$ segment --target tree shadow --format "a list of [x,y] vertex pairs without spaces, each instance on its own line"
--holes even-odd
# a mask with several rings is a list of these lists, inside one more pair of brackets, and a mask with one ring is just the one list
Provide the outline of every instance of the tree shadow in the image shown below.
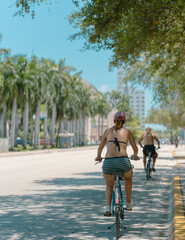
[[[108,227],[115,222],[115,217],[104,217],[103,212],[105,204],[105,185],[103,177],[100,172],[89,172],[76,175],[70,178],[58,178],[43,180],[39,180],[35,181],[35,185],[40,187],[37,194],[20,196],[19,195],[1,196],[0,201],[1,205],[0,210],[0,229],[1,239],[44,239],[52,240],[67,239],[115,239],[115,227],[108,231]],[[146,181],[143,169],[138,169],[134,171],[133,180],[133,198],[134,207],[132,212],[126,212],[123,223],[127,228],[122,231],[123,238],[139,239],[142,232],[144,239],[156,239],[152,237],[157,234],[158,239],[166,239],[168,229],[165,224],[168,220],[169,186],[166,182],[170,180],[167,172],[161,169],[158,172],[150,181]],[[161,181],[161,175],[165,175],[162,183]],[[150,224],[148,228],[145,225]],[[159,235],[164,232],[163,236]],[[125,185],[123,180],[122,185]]]

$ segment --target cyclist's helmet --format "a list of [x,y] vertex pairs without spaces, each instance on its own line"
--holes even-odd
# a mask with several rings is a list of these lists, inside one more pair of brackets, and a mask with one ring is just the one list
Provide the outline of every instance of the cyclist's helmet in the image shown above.
[[126,122],[126,116],[124,112],[117,112],[114,116],[114,120],[120,120]]

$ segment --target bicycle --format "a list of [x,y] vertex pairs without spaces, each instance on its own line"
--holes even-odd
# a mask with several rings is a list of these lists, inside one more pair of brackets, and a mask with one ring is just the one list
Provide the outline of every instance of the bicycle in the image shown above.
[[[124,174],[123,172],[114,172],[116,173],[111,174],[115,176],[115,183],[113,191],[112,200],[112,207],[111,205],[112,210],[112,212],[111,210],[113,216],[116,216],[116,220],[114,224],[108,227],[108,229],[111,229],[115,224],[116,226],[116,236],[119,240],[120,236],[120,227],[123,227],[121,228],[126,229],[126,227],[122,225],[121,220],[123,221],[124,219],[124,213],[125,207],[124,209],[123,195],[121,189],[121,185],[120,180],[123,180]],[[140,160],[140,158],[131,158],[131,160]],[[131,165],[132,173],[133,173],[134,164]],[[98,161],[96,164],[99,163]],[[105,159],[104,157],[103,159]]]
[[[147,152],[148,156],[148,158],[146,166],[146,177],[148,181],[151,177],[152,168],[151,167],[151,163],[153,162],[152,159],[152,153],[149,149]],[[158,149],[157,147],[156,150]]]

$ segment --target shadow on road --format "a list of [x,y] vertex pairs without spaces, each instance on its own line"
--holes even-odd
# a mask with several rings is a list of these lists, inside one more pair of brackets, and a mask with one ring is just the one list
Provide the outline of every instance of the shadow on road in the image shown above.
[[[76,175],[71,178],[59,178],[44,180],[36,180],[35,185],[39,187],[37,194],[20,196],[19,195],[13,196],[0,197],[0,231],[1,239],[50,239],[54,240],[65,239],[115,239],[115,230],[114,226],[111,230],[106,229],[115,221],[114,217],[107,218],[103,216],[103,212],[105,204],[105,187],[104,180],[101,173],[87,172],[87,173]],[[139,239],[142,233],[144,239],[167,239],[167,230],[165,226],[168,216],[168,206],[169,200],[168,196],[169,188],[167,181],[171,181],[167,175],[171,175],[160,168],[150,181],[146,181],[145,174],[143,169],[138,169],[134,171],[133,182],[133,198],[134,208],[132,212],[126,212],[124,224],[127,228],[123,233],[126,239]],[[159,238],[154,238],[154,232],[156,236]],[[168,171],[172,171],[169,167]],[[150,226],[147,228],[147,223]]]

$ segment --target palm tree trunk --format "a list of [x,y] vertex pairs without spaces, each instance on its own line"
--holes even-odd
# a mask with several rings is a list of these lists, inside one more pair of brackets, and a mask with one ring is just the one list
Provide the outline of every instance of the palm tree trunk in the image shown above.
[[0,117],[0,138],[3,138],[4,132],[4,125],[3,112]]
[[59,147],[62,148],[61,142],[61,138],[63,137],[59,136],[59,134],[64,132],[64,119],[63,121],[60,117],[59,122],[59,128],[58,135]]
[[73,119],[72,122],[72,132],[74,135],[72,138],[73,147],[75,144],[75,119]]
[[26,99],[24,107],[23,118],[23,148],[26,149],[27,145],[28,128],[28,120],[29,108],[29,104],[28,99]]
[[48,121],[47,117],[48,113],[48,105],[46,102],[46,111],[45,115],[46,113],[44,120],[44,149],[48,148],[47,147],[47,121]]
[[93,132],[93,118],[91,116],[91,146],[92,144]]
[[74,144],[77,145],[78,145],[78,119],[75,119],[75,130],[74,135],[75,133],[74,140]]
[[79,129],[78,127],[79,131],[79,145],[82,145],[82,113],[80,110],[79,119]]
[[98,143],[99,145],[100,137],[100,115],[98,115]]
[[86,121],[86,113],[87,112],[83,111],[82,116],[83,120],[82,118],[82,124],[83,122],[82,127],[82,145],[85,145],[86,141],[85,137],[85,133]]
[[39,139],[40,131],[40,100],[37,105],[36,112],[35,127],[35,135],[34,148],[36,149],[38,148],[39,150],[40,146],[40,137]]
[[7,108],[6,99],[3,103],[3,111],[1,115],[0,122],[0,137],[2,138],[6,138],[7,136],[7,131],[6,120]]
[[30,146],[33,146],[33,132],[34,134],[33,127],[34,129],[33,124],[33,113],[31,110],[30,117]]
[[15,141],[14,146],[18,147],[16,146],[18,146],[17,141],[18,134],[19,130],[19,126],[20,120],[17,109],[17,104],[16,106],[15,121],[15,132],[14,143]]
[[101,138],[103,135],[103,115],[102,117],[101,121],[102,119],[101,124]]
[[16,113],[17,97],[18,96],[14,95],[12,108],[11,121],[11,125],[10,140],[10,150],[12,151],[14,150],[14,146],[15,130],[15,123]]
[[54,103],[52,107],[52,112],[51,127],[51,146],[54,147],[55,145],[55,128],[56,114],[56,103]]

